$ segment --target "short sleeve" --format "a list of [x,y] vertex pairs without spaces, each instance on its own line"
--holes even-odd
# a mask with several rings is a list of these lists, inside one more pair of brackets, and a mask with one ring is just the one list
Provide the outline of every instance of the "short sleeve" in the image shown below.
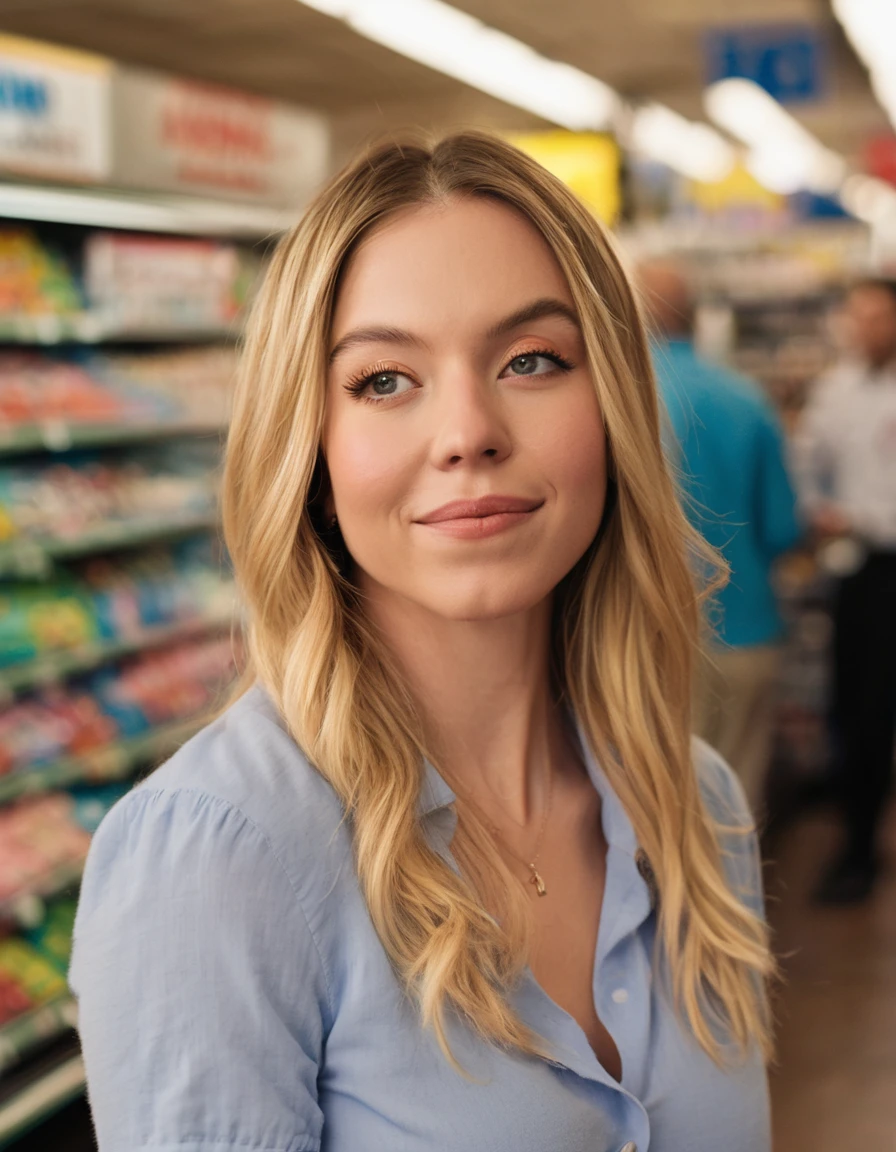
[[719,754],[702,740],[694,738],[694,759],[704,805],[716,828],[716,835],[728,884],[745,906],[761,919],[765,920],[765,904],[760,852],[754,820],[742,786],[737,776]]
[[91,1104],[100,1152],[247,1152],[306,1152],[319,1149],[323,1121],[315,1089],[330,1007],[321,960],[296,895],[267,838],[246,816],[223,800],[190,790],[153,791],[144,785],[125,797],[103,822],[94,839],[84,877],[76,925],[70,983],[79,1003],[79,1024]]

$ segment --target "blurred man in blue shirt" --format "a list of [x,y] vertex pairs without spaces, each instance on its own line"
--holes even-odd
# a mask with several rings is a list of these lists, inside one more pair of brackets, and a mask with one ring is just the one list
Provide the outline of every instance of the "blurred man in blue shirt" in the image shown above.
[[693,305],[685,278],[673,264],[655,263],[642,268],[642,284],[655,331],[654,360],[660,393],[668,414],[669,454],[680,473],[687,514],[707,541],[722,552],[731,570],[730,582],[718,596],[714,641],[701,673],[696,699],[695,728],[724,756],[740,776],[755,814],[761,809],[774,732],[774,696],[782,625],[771,583],[771,567],[776,558],[796,544],[801,535],[794,491],[786,469],[784,437],[774,409],[754,383],[700,357],[692,347]]

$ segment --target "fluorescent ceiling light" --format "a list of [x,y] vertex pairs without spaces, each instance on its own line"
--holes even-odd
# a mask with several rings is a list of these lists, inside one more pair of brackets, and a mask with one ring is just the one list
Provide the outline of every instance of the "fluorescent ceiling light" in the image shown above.
[[665,106],[654,104],[638,108],[633,114],[629,134],[631,147],[649,158],[660,162],[692,179],[707,182],[719,181],[731,172],[736,160],[736,152],[732,145],[708,125],[690,121]]
[[747,79],[731,78],[712,84],[703,95],[707,112],[713,121],[749,147],[748,168],[759,181],[773,191],[788,194],[804,189],[823,194],[831,194],[837,191],[847,172],[846,162],[841,156],[825,147],[760,86]]
[[843,207],[853,215],[867,223],[879,227],[889,224],[896,225],[896,188],[882,180],[859,174],[851,175],[844,183],[840,195]]
[[345,22],[360,34],[395,51],[491,95],[572,130],[600,130],[610,127],[622,104],[616,91],[596,78],[571,66],[544,58],[531,47],[440,0],[300,0],[308,6]]
[[868,68],[875,93],[891,120],[896,126],[896,5],[893,0],[833,0],[833,11],[843,27],[855,50]]

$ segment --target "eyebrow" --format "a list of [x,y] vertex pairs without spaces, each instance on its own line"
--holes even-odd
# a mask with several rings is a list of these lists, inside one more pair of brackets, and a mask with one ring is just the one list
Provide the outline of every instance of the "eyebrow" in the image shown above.
[[[537,300],[517,310],[488,329],[486,336],[488,340],[505,335],[526,323],[552,316],[563,318],[576,328],[580,328],[578,316],[572,308],[559,299],[545,297]],[[335,344],[328,358],[331,364],[341,355],[352,348],[373,343],[386,343],[426,348],[425,342],[407,330],[386,326],[370,326],[350,331]]]
[[537,300],[511,314],[490,328],[486,334],[489,339],[504,335],[527,323],[548,317],[559,317],[565,319],[578,330],[580,326],[579,318],[572,308],[559,299],[545,297]]
[[338,341],[330,352],[329,360],[331,364],[341,355],[352,348],[373,343],[385,343],[419,347],[426,347],[425,342],[408,331],[388,326],[371,326],[351,331]]

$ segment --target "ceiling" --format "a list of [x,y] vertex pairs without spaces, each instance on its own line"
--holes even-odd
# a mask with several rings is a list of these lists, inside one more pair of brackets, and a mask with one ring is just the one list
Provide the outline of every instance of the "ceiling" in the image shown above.
[[[522,129],[538,123],[531,116],[372,43],[337,22],[293,0],[0,0],[0,30],[92,50],[127,62],[232,85],[323,110],[335,119],[338,159],[371,134],[412,123],[436,127],[459,122]],[[547,56],[567,61],[611,84],[628,97],[659,100],[692,117],[702,117],[703,31],[719,22],[720,0],[488,0],[453,0],[454,4],[531,45]],[[808,20],[826,26],[830,37],[830,87],[825,100],[795,111],[825,143],[851,156],[869,134],[887,130],[888,122],[871,94],[866,75],[831,17],[830,0],[724,0],[724,23]]]

